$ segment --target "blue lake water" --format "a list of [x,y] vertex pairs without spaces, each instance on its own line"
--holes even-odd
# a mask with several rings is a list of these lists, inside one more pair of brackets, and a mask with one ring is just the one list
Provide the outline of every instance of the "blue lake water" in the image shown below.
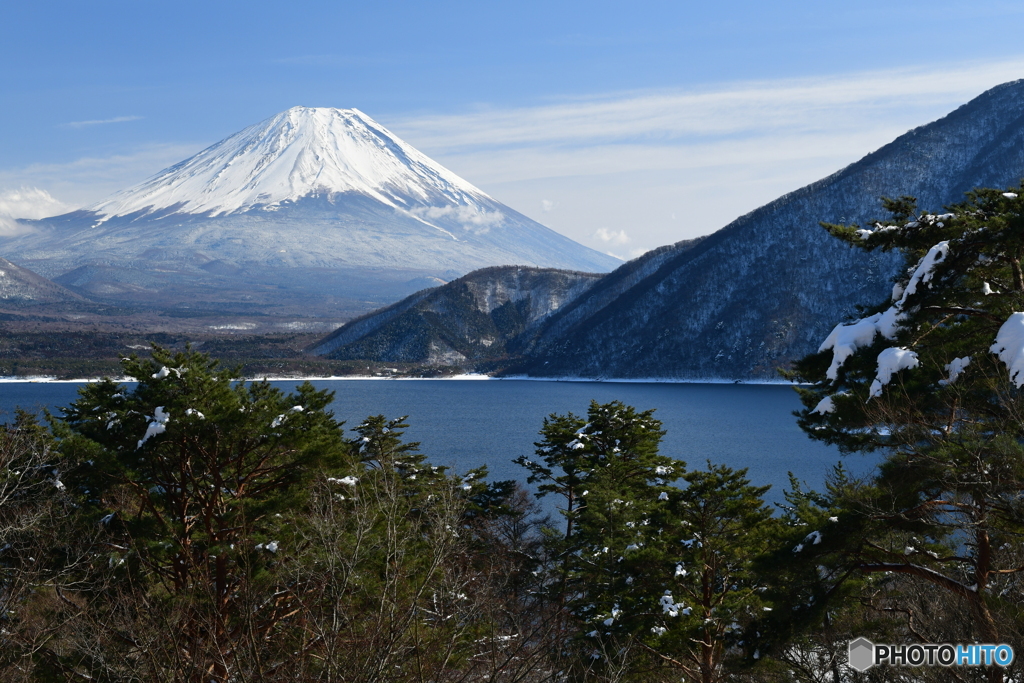
[[[809,440],[797,426],[792,412],[801,406],[792,387],[776,385],[690,384],[649,383],[449,380],[317,380],[315,386],[335,391],[334,413],[352,427],[368,415],[383,414],[390,418],[409,415],[406,441],[417,441],[433,464],[452,466],[457,472],[487,464],[493,479],[526,479],[523,470],[510,461],[519,455],[533,455],[533,445],[545,416],[552,413],[585,415],[591,399],[602,403],[617,400],[641,410],[654,408],[666,431],[661,453],[687,461],[690,468],[702,468],[706,460],[749,470],[748,476],[756,485],[773,485],[768,499],[781,502],[790,471],[813,488],[820,488],[827,471],[842,458],[837,449]],[[0,421],[5,421],[16,405],[32,410],[61,407],[76,399],[78,385],[59,383],[0,383]],[[867,473],[875,464],[875,457],[855,455],[841,459],[855,475]],[[284,390],[292,390],[296,382],[274,382]]]

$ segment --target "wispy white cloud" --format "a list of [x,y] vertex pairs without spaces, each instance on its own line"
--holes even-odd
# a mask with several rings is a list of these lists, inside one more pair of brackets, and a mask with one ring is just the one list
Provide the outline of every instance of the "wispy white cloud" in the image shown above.
[[592,238],[596,243],[595,248],[617,258],[624,260],[632,259],[640,256],[650,248],[638,247],[629,248],[626,253],[620,253],[620,248],[632,242],[632,239],[625,230],[610,230],[601,226],[593,233]]
[[737,83],[702,91],[663,91],[615,93],[542,106],[506,109],[488,109],[457,115],[422,117],[392,122],[392,127],[415,144],[428,149],[442,148],[449,152],[478,147],[573,146],[631,141],[657,145],[726,136],[757,135],[779,130],[817,132],[863,126],[865,114],[879,112],[889,113],[895,109],[915,110],[967,99],[998,83],[1024,76],[1024,58],[1008,62],[928,69],[880,71],[834,77]]
[[0,190],[0,215],[16,218],[38,219],[58,214],[69,209],[68,205],[60,201],[44,190],[34,187],[22,187],[17,189]]
[[443,207],[425,207],[412,209],[411,213],[422,218],[433,219],[444,219],[452,221],[460,225],[464,229],[479,234],[486,234],[491,228],[501,224],[504,219],[502,214],[495,211],[491,212],[467,206],[445,206]]
[[25,226],[20,224],[14,219],[0,214],[0,237],[10,237],[30,232]]
[[79,128],[93,126],[142,120],[145,117],[139,116],[120,116],[107,119],[69,122],[61,125],[61,127],[74,128]]

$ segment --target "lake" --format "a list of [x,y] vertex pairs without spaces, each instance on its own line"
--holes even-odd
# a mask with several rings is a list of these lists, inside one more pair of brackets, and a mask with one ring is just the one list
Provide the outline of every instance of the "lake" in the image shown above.
[[[603,403],[617,400],[641,410],[653,408],[667,431],[660,452],[686,461],[691,469],[703,467],[707,460],[749,470],[749,478],[757,485],[771,484],[770,500],[780,502],[791,472],[812,487],[819,489],[829,468],[841,459],[837,449],[809,440],[797,426],[792,412],[801,406],[792,387],[780,385],[651,383],[633,382],[574,382],[509,380],[313,380],[315,386],[336,392],[332,410],[351,427],[368,415],[409,416],[406,441],[421,441],[421,450],[436,465],[448,465],[459,471],[486,464],[493,479],[525,479],[524,471],[510,461],[520,455],[531,455],[544,417],[552,413],[585,415],[591,399]],[[62,407],[75,399],[79,385],[69,383],[0,382],[0,421],[5,421],[16,405],[32,410]],[[854,474],[868,473],[878,456],[853,455],[842,460]],[[296,382],[274,382],[288,392]]]

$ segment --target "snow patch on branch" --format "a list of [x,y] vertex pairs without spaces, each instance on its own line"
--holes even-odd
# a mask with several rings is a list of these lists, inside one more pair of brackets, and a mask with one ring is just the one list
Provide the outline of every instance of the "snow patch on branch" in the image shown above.
[[874,230],[868,229],[858,229],[855,234],[862,240],[866,240],[876,233],[890,232],[899,229],[898,226],[892,225],[887,226],[876,222]]
[[869,389],[869,399],[881,396],[883,387],[889,383],[895,373],[905,369],[912,369],[919,366],[919,360],[916,353],[903,347],[890,347],[880,353],[877,360],[878,366],[877,374]]
[[944,366],[949,376],[948,379],[939,380],[939,385],[944,386],[953,385],[965,368],[969,366],[971,360],[970,356],[962,357],[955,358],[949,363]]
[[813,545],[820,544],[823,537],[820,531],[816,530],[807,535],[803,540],[803,541],[793,548],[793,553],[799,553],[808,545]]
[[821,399],[811,413],[817,413],[823,415],[835,412],[835,405],[833,400],[833,396],[826,396],[825,398]]
[[1019,389],[1024,383],[1024,312],[1014,312],[1002,325],[997,333],[996,340],[990,347],[990,352],[996,354],[1000,360],[1006,364],[1010,373],[1010,378]]
[[893,286],[891,296],[891,300],[894,302],[901,300],[905,292],[905,288],[901,282],[896,282]]
[[916,293],[919,284],[929,284],[934,274],[935,266],[948,255],[949,247],[948,241],[944,241],[934,245],[921,260],[911,278],[901,299],[897,305],[901,305],[906,302],[907,297]]
[[279,428],[287,419],[289,414],[294,413],[300,413],[304,410],[303,406],[298,405],[294,406],[284,413],[277,416],[271,423],[271,428]]
[[885,311],[862,319],[850,324],[840,324],[836,326],[819,348],[819,352],[831,349],[833,353],[833,360],[826,374],[827,378],[833,381],[837,380],[839,370],[848,358],[854,354],[858,348],[868,346],[873,342],[877,333],[889,339],[894,338],[899,328],[899,323],[903,316],[898,303]]
[[154,379],[162,379],[166,378],[172,374],[180,378],[187,370],[187,368],[170,368],[166,366],[162,366],[161,370],[151,376]]
[[676,603],[672,595],[671,591],[666,590],[659,600],[664,613],[671,617],[678,617],[680,613],[687,615],[691,614],[691,609],[686,607],[684,603]]
[[154,415],[147,427],[147,430],[142,438],[138,441],[137,448],[141,448],[144,443],[149,439],[165,432],[167,423],[170,421],[170,415],[162,406],[155,408]]
[[604,626],[609,627],[613,625],[615,620],[622,614],[621,610],[618,604],[615,604],[612,609],[611,616],[607,618],[602,622]]

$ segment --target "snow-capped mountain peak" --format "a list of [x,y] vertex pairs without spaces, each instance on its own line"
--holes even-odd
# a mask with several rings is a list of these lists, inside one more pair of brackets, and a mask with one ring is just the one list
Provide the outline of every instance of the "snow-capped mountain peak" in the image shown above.
[[251,310],[256,305],[317,315],[355,315],[481,267],[511,264],[592,272],[611,270],[618,260],[582,246],[498,202],[398,138],[358,110],[295,107],[237,133],[141,183],[87,209],[27,222],[24,234],[0,238],[6,254],[51,277],[107,300],[174,306],[207,302],[212,310]]
[[308,196],[358,192],[404,211],[455,205],[482,214],[493,200],[477,188],[416,150],[357,109],[293,107],[227,138],[139,184],[88,208],[108,218],[136,213],[171,212],[217,216],[255,209],[274,210],[284,203]]

